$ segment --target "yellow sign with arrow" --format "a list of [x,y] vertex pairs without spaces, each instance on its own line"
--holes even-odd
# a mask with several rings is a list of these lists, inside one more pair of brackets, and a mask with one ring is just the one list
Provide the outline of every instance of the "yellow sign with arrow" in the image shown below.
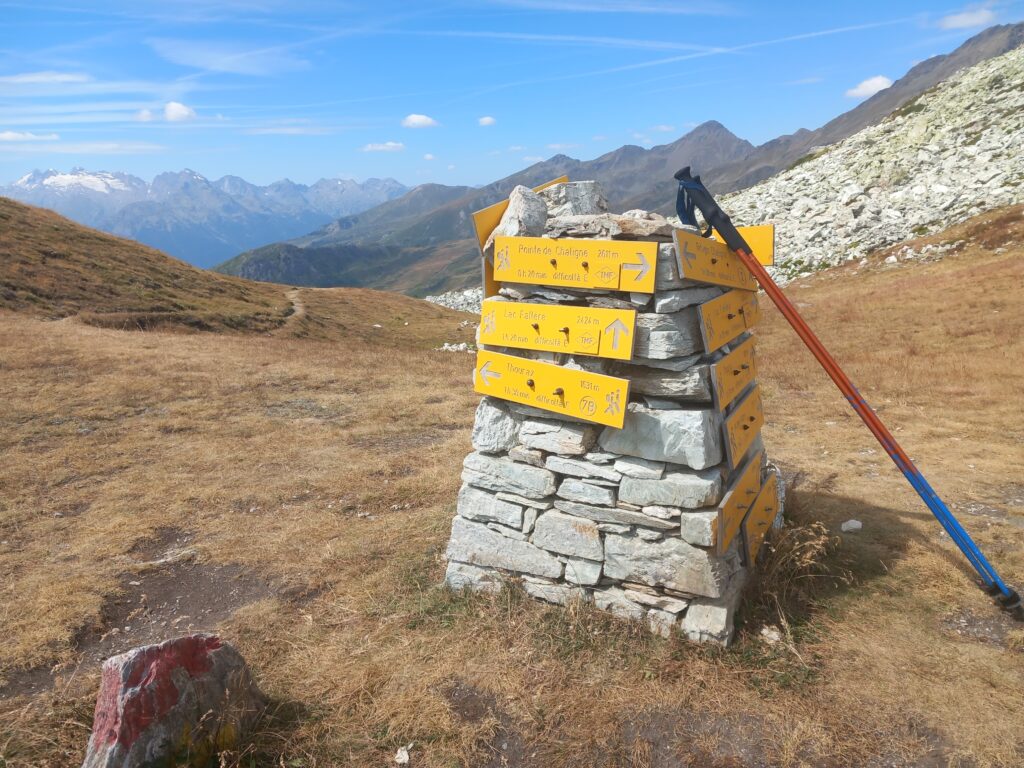
[[658,243],[651,242],[541,238],[537,237],[513,237],[497,236],[495,240],[494,277],[497,281],[514,282],[552,286],[614,290],[647,293],[654,293]]
[[496,299],[486,299],[482,306],[479,343],[488,345],[597,356],[622,360],[631,360],[635,334],[636,311],[503,301]]
[[629,380],[567,368],[552,364],[484,350],[477,352],[476,367],[474,371],[474,390],[479,393],[618,428],[622,428],[629,394]]

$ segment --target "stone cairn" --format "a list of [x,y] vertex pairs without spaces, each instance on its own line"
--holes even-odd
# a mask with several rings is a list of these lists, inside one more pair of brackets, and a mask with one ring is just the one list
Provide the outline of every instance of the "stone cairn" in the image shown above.
[[[709,351],[701,308],[736,290],[683,278],[669,220],[640,210],[611,215],[597,182],[557,183],[538,192],[517,186],[499,223],[482,245],[485,257],[492,257],[495,236],[651,241],[658,243],[654,293],[551,287],[505,282],[495,286],[498,302],[636,310],[632,357],[629,361],[483,345],[482,349],[629,380],[629,400],[621,429],[486,395],[480,403],[472,433],[473,452],[467,456],[447,553],[446,583],[452,588],[494,592],[513,577],[530,596],[553,603],[590,602],[623,618],[648,622],[652,630],[667,636],[675,629],[694,641],[727,644],[733,636],[733,617],[766,529],[781,519],[779,478],[768,466],[760,436],[760,400],[754,376],[753,340],[745,327],[728,342]],[[721,405],[715,377],[734,375],[723,363],[745,379],[743,390]],[[756,319],[756,292],[742,291],[751,325]]]

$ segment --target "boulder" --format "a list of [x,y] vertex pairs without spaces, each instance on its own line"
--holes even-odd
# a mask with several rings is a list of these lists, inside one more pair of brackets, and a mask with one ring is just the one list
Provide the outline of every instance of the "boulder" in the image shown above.
[[586,600],[586,591],[578,587],[567,585],[533,577],[522,577],[522,583],[523,589],[529,596],[552,603],[563,605],[567,605],[577,600]]
[[557,495],[568,500],[593,505],[614,506],[616,502],[616,495],[614,489],[591,484],[579,479],[570,477],[563,480],[557,491]]
[[669,314],[641,313],[637,315],[634,352],[636,356],[644,358],[667,359],[690,355],[704,350],[698,313],[695,308],[691,307]]
[[655,294],[654,301],[654,313],[663,314],[677,312],[685,308],[702,304],[722,295],[724,291],[716,286],[697,286],[673,291],[665,291]]
[[497,492],[508,492],[536,499],[542,499],[555,493],[556,487],[555,475],[548,470],[514,462],[506,458],[499,458],[480,453],[471,453],[464,460],[462,478],[463,482],[481,488]]
[[594,215],[604,213],[608,211],[607,201],[599,183],[595,181],[580,181],[553,185],[538,193],[546,204],[548,214],[551,218],[569,215]]
[[235,649],[213,634],[193,634],[137,648],[104,661],[91,735],[82,768],[146,768],[159,765],[204,765],[212,761],[218,752],[237,747],[261,715],[267,702],[253,681],[245,661]]
[[709,547],[713,545],[717,532],[719,513],[717,509],[710,510],[700,510],[689,512],[684,512],[680,517],[680,535],[683,540],[696,546]]
[[601,590],[594,590],[593,595],[594,604],[599,608],[610,612],[620,618],[631,620],[638,620],[644,618],[646,611],[643,607],[629,600],[623,590],[615,587]]
[[657,462],[630,456],[625,456],[616,460],[614,464],[614,468],[623,475],[631,478],[652,479],[656,480],[661,478],[664,474],[665,466],[664,462]]
[[520,442],[527,447],[562,455],[582,455],[588,452],[595,444],[597,429],[594,425],[579,423],[569,423],[545,419],[526,419],[521,426],[519,436]]
[[651,586],[660,586],[699,596],[720,597],[723,593],[730,575],[728,564],[724,559],[713,557],[706,551],[675,538],[666,538],[652,543],[639,538],[611,535],[605,535],[605,576],[617,580],[634,581]]
[[484,453],[505,453],[518,443],[519,422],[510,413],[502,401],[485,396],[481,400],[476,412],[471,438],[474,449]]
[[587,586],[592,586],[598,584],[600,580],[602,571],[602,563],[574,557],[565,557],[565,580],[571,583]]
[[537,237],[543,235],[548,216],[546,204],[540,196],[527,187],[521,185],[514,188],[509,197],[509,204],[499,223],[488,239],[484,250],[491,248],[496,236],[522,236]]
[[696,598],[692,600],[681,622],[681,630],[691,641],[713,643],[725,646],[731,642],[734,630],[734,616],[742,595],[743,577],[739,574],[732,581],[725,593],[715,598]]
[[457,516],[453,520],[452,531],[446,554],[446,559],[464,563],[553,578],[561,578],[563,566],[556,558],[526,541],[519,541],[506,537],[482,524]]
[[659,397],[675,398],[688,402],[711,403],[713,399],[711,378],[709,366],[705,364],[699,364],[687,368],[681,372],[637,365],[617,365],[618,372],[631,380],[631,393]]
[[659,411],[649,409],[634,403],[629,406],[621,429],[605,428],[600,435],[601,448],[608,451],[658,461],[666,461],[683,465],[695,469],[703,469],[720,463],[723,458],[722,436],[720,417],[712,409]]
[[499,573],[492,570],[454,561],[448,563],[445,576],[445,582],[451,589],[458,591],[469,589],[480,592],[496,593],[500,591],[503,585],[503,579]]
[[465,518],[482,522],[494,522],[518,529],[522,527],[523,517],[523,507],[500,499],[489,493],[469,485],[463,485],[459,493],[457,505],[457,513]]
[[589,461],[553,455],[548,457],[544,464],[545,468],[560,474],[584,478],[595,478],[617,483],[621,480],[622,475],[610,466],[594,464]]
[[600,533],[595,522],[555,511],[549,511],[540,515],[535,524],[531,542],[542,549],[574,557],[595,561],[603,561],[603,549]]
[[723,486],[721,473],[717,467],[698,472],[667,472],[662,479],[655,480],[625,477],[620,485],[619,497],[622,501],[645,507],[653,505],[691,509],[697,509],[717,504],[721,498]]
[[578,517],[582,517],[600,523],[611,523],[619,525],[639,525],[662,530],[670,530],[676,527],[675,522],[663,520],[645,515],[640,512],[620,508],[596,506],[569,501],[555,501],[555,508]]

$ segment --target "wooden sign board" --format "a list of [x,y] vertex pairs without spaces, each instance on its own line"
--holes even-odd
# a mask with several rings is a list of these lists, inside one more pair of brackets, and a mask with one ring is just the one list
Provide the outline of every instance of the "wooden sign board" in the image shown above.
[[778,513],[777,476],[773,471],[764,484],[751,507],[743,524],[744,539],[746,550],[746,562],[750,567],[756,562],[756,558],[760,548]]
[[763,407],[759,387],[756,386],[742,399],[725,421],[725,433],[729,467],[735,467],[745,454],[759,433],[764,422]]
[[654,293],[658,243],[651,242],[540,238],[497,236],[495,240],[494,265],[494,280],[553,286],[613,290],[647,293]]
[[624,379],[566,368],[556,365],[488,351],[482,350],[477,353],[476,367],[474,371],[474,390],[479,393],[618,428],[622,428],[628,399],[629,381]]
[[549,305],[488,299],[483,302],[479,339],[480,344],[566,353],[583,354],[621,360],[631,360],[635,333],[636,311],[557,305]]
[[763,452],[759,451],[750,457],[723,498],[719,506],[718,525],[714,545],[716,555],[724,555],[740,530],[747,513],[755,499],[761,484],[760,480]]
[[706,353],[714,352],[753,326],[748,321],[748,315],[754,315],[753,322],[757,322],[757,298],[755,292],[735,289],[699,306],[698,311],[702,336]]
[[743,392],[756,377],[755,342],[753,337],[749,337],[736,348],[716,363],[710,366],[715,403],[717,410],[725,410],[741,392]]
[[[479,245],[482,250],[491,234],[497,226],[508,207],[510,201],[506,199],[473,213],[472,218]],[[561,176],[532,189],[537,192],[560,183],[568,183],[568,176]]]
[[[764,225],[740,226],[736,228],[750,247],[753,254],[759,263],[765,266],[774,266],[775,242],[775,224],[762,224]],[[714,229],[712,236],[717,241],[724,242],[724,238]]]
[[686,279],[750,291],[755,291],[757,286],[753,276],[739,258],[723,243],[709,239],[685,230],[676,229],[673,233],[679,272]]

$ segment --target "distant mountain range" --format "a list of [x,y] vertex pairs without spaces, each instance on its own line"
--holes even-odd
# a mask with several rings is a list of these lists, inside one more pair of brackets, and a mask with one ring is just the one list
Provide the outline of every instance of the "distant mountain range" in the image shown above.
[[879,121],[958,71],[1024,45],[1024,24],[994,26],[971,38],[953,52],[922,61],[891,86],[816,130],[802,130],[756,147],[734,135],[718,122],[706,122],[673,143],[647,149],[628,145],[586,162],[559,155],[481,188],[423,185],[376,207],[338,219],[306,235],[245,252],[215,268],[219,271],[253,279],[314,286],[353,285],[399,290],[419,295],[470,286],[479,279],[477,252],[472,233],[471,212],[502,199],[518,184],[533,186],[567,173],[572,179],[595,179],[602,183],[614,211],[640,208],[670,213],[676,189],[670,175],[681,166],[690,164],[716,194],[741,190],[781,172],[820,147],[836,143]]
[[272,241],[295,237],[343,216],[365,210],[407,193],[408,188],[393,179],[370,179],[362,183],[343,179],[323,179],[310,186],[282,180],[267,186],[258,186],[231,175],[212,181],[190,170],[160,174],[150,184],[132,175],[74,168],[69,172],[37,170],[0,189],[0,195],[54,210],[80,223],[139,241],[196,265],[208,268],[243,250]]

